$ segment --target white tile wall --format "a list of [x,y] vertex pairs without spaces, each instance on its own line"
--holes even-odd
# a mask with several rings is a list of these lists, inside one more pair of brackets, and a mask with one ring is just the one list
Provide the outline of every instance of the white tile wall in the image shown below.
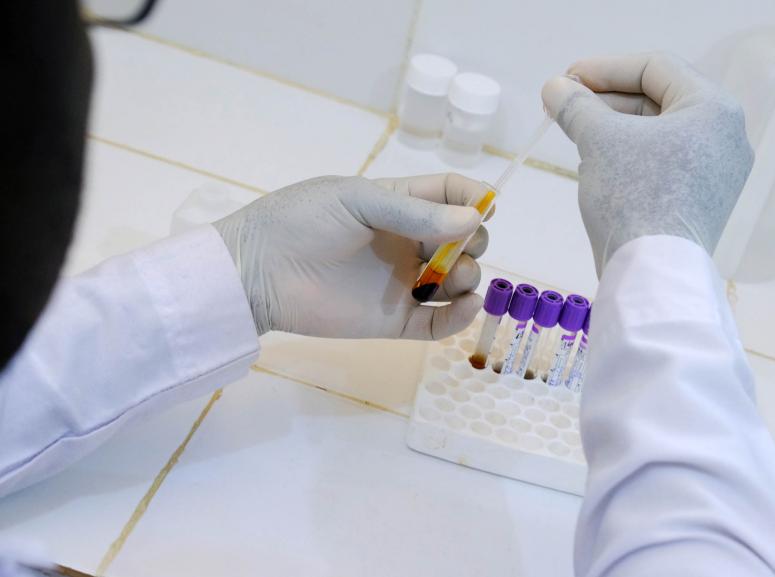
[[775,359],[775,280],[764,283],[736,283],[734,291],[737,298],[733,308],[741,339],[747,348]]
[[124,32],[99,30],[93,33],[97,65],[97,81],[90,130],[96,135],[258,187],[271,190],[302,179],[323,174],[355,174],[388,123],[384,117],[302,91],[274,81]]
[[[710,62],[708,56],[729,37],[775,23],[775,5],[767,0],[710,3],[698,0],[677,3],[662,0],[645,8],[635,1],[598,0],[585,3],[502,2],[498,0],[450,2],[443,0],[412,0],[359,2],[344,0],[319,4],[303,0],[256,2],[240,0],[221,2],[165,0],[142,30],[205,52],[382,110],[391,109],[416,4],[420,8],[411,52],[429,51],[443,54],[457,61],[464,68],[492,74],[504,86],[504,105],[491,143],[510,150],[518,150],[542,115],[539,95],[542,82],[580,58],[591,55],[662,49],[676,52],[693,61]],[[535,156],[573,169],[578,161],[574,148],[555,127]],[[724,71],[712,69],[706,71],[720,77]]]
[[237,201],[247,203],[258,198],[256,192],[218,181],[209,177],[93,140],[87,142],[86,176],[74,241],[69,250],[64,274],[75,274],[93,266],[108,257],[127,252],[169,235],[170,221],[175,210],[192,190],[209,182],[225,190]]
[[[586,56],[663,49],[675,52],[690,60],[698,60],[726,37],[740,31],[775,24],[775,4],[768,0],[743,0],[735,2],[708,2],[704,0],[688,0],[681,2],[661,0],[644,5],[633,0],[596,0],[589,2],[505,2],[498,0],[463,0],[452,4],[445,0],[423,0],[412,52],[431,51],[451,57],[464,69],[479,70],[498,79],[503,85],[503,106],[500,126],[493,142],[510,150],[518,149],[541,118],[540,88],[547,78],[564,70],[575,61]],[[534,156],[572,168],[577,164],[575,150],[556,129],[539,147]]]
[[570,577],[573,533],[580,499],[448,463],[409,450],[404,443],[405,419],[363,407],[282,379],[256,373],[226,389],[223,398],[216,404],[107,574],[117,577],[152,575],[196,577],[210,575],[401,576],[445,576],[504,575]]
[[143,30],[210,53],[255,69],[266,71],[305,85],[333,93],[366,106],[387,110],[391,108],[417,0],[386,0],[363,2],[356,0],[338,0],[323,2],[312,2],[305,0],[223,0],[216,2],[205,0],[164,0]]

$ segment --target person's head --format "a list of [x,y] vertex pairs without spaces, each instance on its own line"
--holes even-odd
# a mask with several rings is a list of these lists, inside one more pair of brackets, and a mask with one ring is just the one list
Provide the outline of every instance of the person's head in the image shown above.
[[0,287],[0,301],[4,306],[0,336],[0,371],[19,348],[46,304],[59,273],[72,237],[82,181],[85,138],[92,79],[92,57],[79,2],[75,0],[12,0],[5,8],[3,71],[5,80],[0,99],[5,137],[2,156],[3,198],[0,255],[3,271]]

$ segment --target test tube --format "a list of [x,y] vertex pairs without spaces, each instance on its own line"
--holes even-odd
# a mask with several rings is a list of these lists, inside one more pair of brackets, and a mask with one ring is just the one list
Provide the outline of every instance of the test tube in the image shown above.
[[514,363],[520,347],[528,322],[532,317],[535,310],[538,299],[538,292],[536,288],[528,284],[519,284],[516,288],[510,304],[508,312],[513,321],[513,328],[508,326],[507,337],[511,335],[510,345],[504,358],[501,374],[508,374],[512,372],[514,367]]
[[581,295],[573,294],[568,296],[561,311],[558,323],[562,330],[547,377],[547,386],[557,386],[561,384],[571,351],[574,345],[578,331],[582,328],[588,313],[589,301]]
[[484,321],[479,339],[474,352],[470,359],[471,364],[474,368],[481,369],[485,368],[491,347],[499,324],[509,305],[513,292],[513,284],[504,279],[496,278],[491,281],[486,294],[483,308],[487,314]]
[[562,308],[563,298],[559,293],[547,289],[539,297],[533,317],[533,322],[525,346],[519,366],[515,373],[521,378],[533,379],[539,376],[540,356],[535,353],[545,346],[545,342],[550,331],[557,323]]
[[[474,233],[462,240],[446,243],[438,247],[414,284],[411,293],[417,302],[426,302],[432,299],[438,290]],[[487,183],[483,183],[487,188],[485,194],[480,198],[472,201],[468,206],[473,206],[484,219],[492,207],[497,194],[496,189]]]
[[[417,301],[423,303],[431,300],[441,285],[474,233],[467,238],[462,240],[444,244],[438,247],[414,284],[411,293]],[[497,195],[511,177],[524,163],[533,149],[552,125],[553,119],[547,115],[537,128],[520,154],[509,164],[493,186],[485,183],[486,190],[483,196],[477,199],[472,198],[468,205],[476,208],[483,220],[490,211]]]
[[585,370],[585,364],[588,347],[588,334],[591,315],[591,306],[588,311],[582,327],[582,335],[567,379],[564,385],[573,392],[581,392],[583,385]]

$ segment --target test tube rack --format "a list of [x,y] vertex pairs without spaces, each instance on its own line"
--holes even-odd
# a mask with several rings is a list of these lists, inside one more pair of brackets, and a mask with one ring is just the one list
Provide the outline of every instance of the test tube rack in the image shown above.
[[[407,443],[412,449],[462,465],[573,494],[583,495],[587,468],[581,445],[578,416],[580,394],[572,392],[564,386],[549,387],[541,379],[525,380],[513,374],[499,375],[489,366],[481,370],[474,369],[468,359],[472,353],[485,315],[481,313],[468,329],[457,335],[429,345],[421,380],[418,386],[407,435]],[[489,358],[501,359],[504,352],[497,340]]]

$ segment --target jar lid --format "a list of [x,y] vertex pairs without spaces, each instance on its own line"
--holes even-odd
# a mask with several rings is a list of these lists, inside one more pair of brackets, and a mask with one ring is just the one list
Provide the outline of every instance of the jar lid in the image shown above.
[[474,73],[461,73],[453,78],[449,91],[449,100],[455,106],[465,111],[477,114],[493,114],[497,109],[501,91],[500,85],[490,77]]
[[193,193],[201,205],[209,209],[216,209],[229,202],[229,196],[228,191],[221,186],[211,182],[207,182],[194,190]]
[[443,96],[447,94],[450,83],[457,72],[457,66],[447,58],[431,54],[417,54],[412,57],[407,74],[406,83],[416,90],[430,95]]

